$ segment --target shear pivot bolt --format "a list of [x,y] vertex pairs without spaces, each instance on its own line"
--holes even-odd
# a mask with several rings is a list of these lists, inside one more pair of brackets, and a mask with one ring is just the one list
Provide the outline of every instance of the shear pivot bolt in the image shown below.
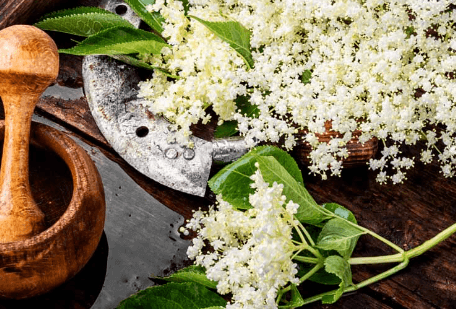
[[184,158],[188,160],[192,160],[195,156],[195,151],[192,149],[187,148],[184,152],[183,155]]
[[168,148],[165,152],[165,156],[169,159],[173,159],[177,158],[178,154],[177,150],[173,148]]

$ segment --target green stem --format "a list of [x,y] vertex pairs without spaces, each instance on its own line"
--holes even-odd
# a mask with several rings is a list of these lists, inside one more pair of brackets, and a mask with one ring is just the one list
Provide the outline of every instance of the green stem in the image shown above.
[[[361,283],[347,287],[344,291],[344,293],[355,291],[363,287],[381,280],[385,278],[394,274],[403,269],[408,265],[409,261],[408,257],[403,255],[404,261],[396,266],[380,274],[361,282]],[[338,290],[332,290],[334,291],[327,292],[317,295],[304,299],[303,305],[311,303],[322,299],[322,297],[328,294],[333,293]]]
[[313,240],[311,236],[308,232],[306,228],[299,222],[298,225],[299,229],[300,227],[301,229],[304,233],[308,240],[311,245],[311,246],[315,246],[315,242]]
[[[381,241],[386,244],[400,253],[403,253],[404,251],[404,250],[395,244],[379,235],[363,227],[359,226],[360,228],[368,234],[377,239]],[[353,224],[354,226],[358,226],[359,225]],[[349,222],[351,221],[346,220]]]
[[308,250],[318,258],[322,260],[324,260],[323,256],[321,255],[319,251],[309,246],[305,248]]
[[299,262],[314,264],[318,264],[321,260],[317,258],[307,257],[300,256],[296,256],[292,259],[295,260]]
[[456,223],[455,223],[438,234],[432,238],[426,241],[421,245],[410,250],[406,252],[408,258],[413,258],[418,256],[429,250],[455,233],[456,233]]
[[456,232],[456,223],[455,223],[443,231],[432,238],[426,241],[419,246],[405,252],[391,255],[372,257],[360,257],[350,258],[348,262],[352,265],[367,264],[389,263],[398,262],[403,262],[404,258],[409,259],[416,257],[431,249],[435,246],[449,237]]
[[396,253],[398,254],[382,256],[368,257],[353,257],[348,260],[349,264],[352,265],[372,264],[389,263],[399,262],[403,261],[403,257],[404,258],[402,253]]
[[[456,223],[455,223],[429,240],[426,241],[421,245],[405,252],[398,254],[390,255],[386,256],[370,257],[350,258],[348,262],[352,265],[361,264],[369,264],[384,263],[397,262],[401,261],[401,263],[390,269],[380,274],[359,283],[346,288],[344,293],[355,291],[370,284],[374,283],[392,275],[405,268],[408,264],[410,259],[418,256],[429,250],[455,233],[456,233]],[[324,293],[307,298],[304,301],[304,305],[323,299],[321,298],[329,293],[334,293],[336,290]]]
[[316,265],[308,272],[302,277],[300,279],[300,283],[304,282],[306,280],[316,273],[318,270],[322,268],[324,264],[323,263],[319,263]]
[[293,219],[289,220],[289,221],[298,234],[299,238],[300,237],[302,244],[308,246],[308,244],[306,240],[306,239],[302,233],[300,227],[295,224]]
[[379,235],[364,227],[336,215],[330,211],[323,208],[325,212],[329,215],[334,218],[337,218],[343,220],[347,223],[358,229],[362,230],[365,234],[368,234],[386,244],[397,251],[402,254],[404,250],[395,244]]
[[[421,245],[403,253],[385,256],[353,258],[349,259],[349,263],[352,265],[361,264],[373,264],[380,263],[401,262],[400,264],[380,274],[361,282],[361,283],[348,287],[344,291],[344,293],[354,291],[370,284],[374,283],[394,274],[403,269],[408,265],[410,259],[418,256],[431,249],[441,242],[445,240],[456,232],[456,223],[449,227]],[[310,297],[304,300],[304,304],[311,303],[322,299],[323,296],[335,291],[331,291]]]
[[[322,268],[324,264],[323,263],[319,263],[316,265],[308,272],[302,277],[300,279],[300,283],[304,282],[306,280],[312,276],[314,274],[321,268]],[[278,296],[276,302],[278,305],[283,295],[289,291],[290,291],[291,287],[290,285],[285,288],[281,289],[278,293]]]
[[[423,130],[422,130],[420,131],[419,131],[422,137],[425,141],[428,141],[427,137]],[[432,146],[439,154],[443,154],[441,152],[435,144],[432,144]]]

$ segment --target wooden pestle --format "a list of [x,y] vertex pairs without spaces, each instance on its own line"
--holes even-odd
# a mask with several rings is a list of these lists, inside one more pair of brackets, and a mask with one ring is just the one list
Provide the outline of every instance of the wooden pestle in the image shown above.
[[27,239],[45,230],[44,215],[36,204],[31,195],[29,180],[29,145],[31,120],[35,106],[39,98],[46,88],[57,78],[59,66],[58,50],[52,39],[44,32],[36,27],[25,25],[17,25],[0,30],[0,95],[2,99],[5,111],[5,134],[0,176],[0,243],[5,243]]

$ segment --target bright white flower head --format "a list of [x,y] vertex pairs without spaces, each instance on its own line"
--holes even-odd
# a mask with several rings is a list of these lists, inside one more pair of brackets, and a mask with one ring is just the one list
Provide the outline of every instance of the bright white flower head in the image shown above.
[[[252,177],[255,193],[250,196],[249,200],[253,208],[244,212],[236,210],[219,196],[218,201],[218,209],[211,208],[207,213],[196,212],[193,219],[188,222],[187,228],[197,231],[198,235],[193,241],[193,245],[189,247],[187,253],[190,258],[195,260],[197,265],[203,265],[206,269],[207,277],[218,282],[217,289],[220,294],[232,293],[232,303],[228,304],[227,308],[277,308],[276,301],[277,292],[283,287],[290,283],[298,283],[297,275],[297,265],[291,260],[296,247],[292,242],[293,216],[297,211],[298,205],[291,201],[284,205],[285,198],[282,194],[283,185],[275,183],[270,187],[263,179],[261,174],[258,170]],[[207,254],[202,251],[205,241],[215,250]]]
[[[310,171],[326,177],[327,173],[339,175],[341,166],[337,162],[348,155],[344,148],[356,129],[362,130],[360,141],[365,142],[374,136],[393,145],[412,145],[424,138],[426,151],[422,152],[421,161],[428,162],[435,157],[441,162],[443,175],[452,176],[456,169],[456,157],[452,148],[454,142],[444,142],[454,138],[456,131],[456,32],[454,24],[456,17],[456,0],[395,0],[391,1],[369,0],[276,0],[190,0],[190,14],[209,21],[236,20],[249,30],[254,66],[249,71],[236,52],[197,21],[185,16],[180,1],[170,0],[165,6],[164,1],[157,1],[153,8],[169,18],[164,25],[164,33],[173,47],[164,50],[161,57],[151,57],[151,61],[181,78],[170,82],[165,76],[157,72],[152,80],[141,83],[140,95],[149,100],[151,112],[162,114],[175,123],[180,135],[179,142],[188,141],[191,124],[210,119],[205,109],[211,105],[222,121],[237,119],[239,131],[252,147],[257,141],[277,142],[284,136],[284,146],[289,149],[296,145],[295,135],[297,128],[305,129],[308,133],[304,140],[312,146]],[[393,166],[387,163],[400,158],[395,155],[385,155],[379,160],[395,174],[388,177],[380,167],[379,181],[401,182],[404,178],[403,171],[411,166],[408,162]],[[259,117],[244,115],[236,109],[234,98],[246,94],[250,95],[250,103],[258,107]],[[324,123],[331,120],[333,129],[343,134],[328,144],[321,144],[314,134],[324,132]],[[304,82],[302,77],[311,71],[311,80]],[[434,127],[444,128],[433,136]],[[378,165],[376,160],[371,160],[372,170]],[[441,142],[445,145],[443,149],[435,150]]]

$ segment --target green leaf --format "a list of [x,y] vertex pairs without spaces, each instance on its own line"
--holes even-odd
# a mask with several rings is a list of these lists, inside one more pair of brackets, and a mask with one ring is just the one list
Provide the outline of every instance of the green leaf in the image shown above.
[[226,121],[222,124],[217,126],[217,127],[214,133],[214,137],[217,138],[222,138],[229,137],[234,135],[239,132],[238,131],[237,126],[238,128],[238,122],[234,120],[230,121]]
[[278,308],[282,309],[286,309],[297,308],[302,306],[305,304],[304,300],[301,295],[296,285],[291,285],[291,297],[289,301],[286,305],[279,305]]
[[[316,273],[311,276],[308,280],[321,284],[328,285],[339,285],[341,281],[340,278],[333,274],[328,273],[324,268],[320,268]],[[315,267],[314,266],[313,264],[311,267],[306,267],[300,266],[300,268],[298,272],[298,277],[302,277],[303,276]]]
[[106,10],[94,7],[78,7],[80,8],[69,9],[57,11],[44,16],[40,21],[35,24],[36,27],[45,30],[61,32],[85,37],[90,36],[104,30],[114,27],[134,27],[129,22],[117,15]]
[[172,282],[193,282],[198,283],[208,288],[212,289],[216,289],[217,282],[207,279],[204,267],[193,265],[189,266],[176,272],[169,276],[165,277],[158,277],[158,279],[167,281]]
[[416,35],[416,34],[415,30],[413,26],[410,26],[405,29],[406,36],[407,34],[406,39],[409,39],[412,35]]
[[325,269],[327,272],[335,275],[341,279],[339,286],[338,290],[329,292],[322,297],[322,304],[331,304],[337,301],[342,295],[346,287],[352,284],[352,275],[350,265],[346,260],[339,256],[334,255],[326,258],[324,263]]
[[133,309],[131,308],[152,309],[174,308],[195,309],[219,306],[225,307],[226,301],[216,293],[199,284],[191,282],[183,283],[176,283],[172,282],[164,285],[151,287],[137,293],[131,296],[120,303],[117,309]]
[[159,67],[153,66],[133,56],[119,54],[121,55],[109,55],[113,58],[133,66],[150,70],[158,70],[162,72],[167,76],[171,78],[178,78],[178,77],[171,74],[167,71],[166,70]]
[[58,52],[76,55],[95,55],[99,54],[106,55],[133,54],[136,53],[145,53],[158,54],[164,46],[167,46],[160,37],[152,33],[143,30],[126,27],[117,27],[107,29],[89,37],[74,47],[72,48],[59,50]]
[[254,63],[250,48],[250,31],[239,23],[235,21],[221,22],[210,22],[206,21],[194,16],[189,16],[198,21],[204,25],[210,30],[217,36],[221,39],[229,44],[233,48],[234,48],[243,59],[249,69],[253,67]]
[[298,212],[294,215],[300,222],[310,224],[317,224],[328,218],[326,213],[323,211],[322,207],[317,204],[301,183],[297,182],[279,162],[273,156],[262,156],[257,158],[261,172],[265,181],[272,185],[273,181],[284,185],[282,194],[286,196],[286,202],[291,200],[299,205]]
[[344,207],[336,203],[326,203],[322,205],[322,207],[330,211],[338,216],[351,222],[357,224],[357,221],[355,217],[351,211]]
[[185,307],[173,300],[158,296],[152,296],[148,298],[148,302],[136,302],[132,300],[127,301],[123,303],[122,302],[118,308],[119,309],[176,309],[192,309],[196,308],[190,303],[189,305],[189,300],[185,297],[178,299],[183,300],[187,302],[187,307]]
[[113,58],[123,62],[130,65],[141,68],[151,70],[157,70],[161,72],[167,76],[167,77],[175,79],[179,79],[181,77],[173,75],[166,70],[162,68],[154,66],[151,66],[150,64],[143,61],[133,56],[119,54],[121,55],[109,55]]
[[65,9],[54,11],[43,15],[39,18],[38,22],[40,22],[47,19],[52,18],[62,17],[70,15],[78,15],[94,13],[105,14],[115,14],[111,12],[101,8],[95,7],[82,6],[74,8],[66,9]]
[[160,33],[163,31],[162,23],[164,22],[164,18],[157,12],[147,12],[146,5],[155,3],[155,0],[151,1],[137,0],[124,0],[135,12],[142,20],[154,30]]
[[[257,118],[259,115],[259,110],[257,105],[252,105],[249,100],[251,98],[248,96],[240,96],[235,100],[237,109],[240,110],[240,113],[249,117],[250,118]],[[225,121],[223,124],[217,127],[214,136],[217,138],[222,138],[232,136],[238,132],[237,125],[238,127],[238,121]]]
[[306,84],[310,83],[311,75],[312,77],[312,72],[310,70],[306,70],[302,73],[301,80],[304,84]]
[[355,247],[358,240],[361,235],[365,234],[365,232],[358,228],[339,218],[333,218],[324,225],[322,230],[318,238],[316,246],[317,248],[325,250],[334,250],[338,252],[343,257],[347,259],[350,257]]
[[249,201],[249,194],[253,194],[254,190],[249,186],[253,181],[249,178],[256,170],[255,164],[258,156],[272,156],[277,159],[280,164],[288,171],[297,182],[303,183],[302,175],[298,166],[292,157],[285,151],[273,146],[260,146],[254,148],[249,152],[234,162],[227,165],[209,180],[208,184],[212,191],[217,194],[222,195],[224,200],[228,202],[236,208],[243,209],[251,208]]

